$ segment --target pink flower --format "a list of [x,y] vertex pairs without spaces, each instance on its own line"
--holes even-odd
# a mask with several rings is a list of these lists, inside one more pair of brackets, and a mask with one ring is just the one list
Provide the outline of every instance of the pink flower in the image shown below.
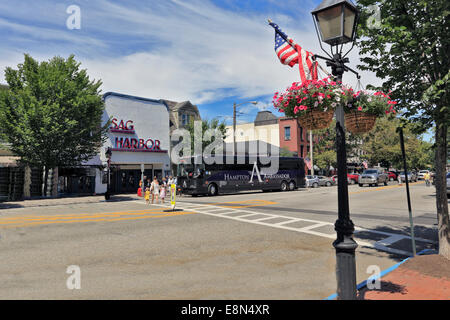
[[362,111],[363,109],[360,105],[358,108],[358,111]]

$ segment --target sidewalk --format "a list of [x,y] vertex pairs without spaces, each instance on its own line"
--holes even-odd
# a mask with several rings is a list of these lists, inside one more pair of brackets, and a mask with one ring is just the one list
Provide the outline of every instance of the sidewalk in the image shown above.
[[[60,198],[54,198],[36,199],[19,201],[7,202],[0,203],[0,209],[25,208],[40,207],[53,206],[74,204],[91,203],[97,203],[106,202],[104,195],[98,195],[96,196],[70,197]],[[142,199],[136,195],[132,194],[127,195],[113,195],[108,202],[127,201]]]
[[365,287],[359,291],[359,300],[450,300],[450,261],[434,252],[429,252],[432,254],[427,254],[408,259],[397,268],[385,276],[381,278],[381,290],[369,290]]

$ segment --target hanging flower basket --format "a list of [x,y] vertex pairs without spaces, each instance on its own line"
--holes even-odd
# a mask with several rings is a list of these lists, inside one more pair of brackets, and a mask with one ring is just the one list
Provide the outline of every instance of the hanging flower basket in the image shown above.
[[389,96],[381,92],[371,93],[364,91],[359,91],[356,93],[347,92],[348,102],[344,107],[345,113],[345,125],[347,130],[354,134],[359,134],[366,133],[372,130],[376,123],[376,118],[387,115],[391,113],[396,113],[394,106],[398,103],[391,100]]
[[334,110],[325,111],[317,110],[312,109],[311,111],[304,114],[298,118],[298,121],[303,128],[307,130],[325,129],[325,128],[329,127],[333,119]]
[[309,80],[302,83],[295,83],[282,94],[276,93],[273,98],[273,106],[290,118],[296,118],[304,129],[309,130],[323,129],[328,127],[332,121],[334,112],[338,104],[347,102],[348,95],[341,85],[333,81],[330,81],[330,77],[320,80]]
[[359,111],[354,111],[345,114],[345,126],[347,130],[354,134],[366,133],[372,130],[375,125],[377,119],[376,115],[366,113]]

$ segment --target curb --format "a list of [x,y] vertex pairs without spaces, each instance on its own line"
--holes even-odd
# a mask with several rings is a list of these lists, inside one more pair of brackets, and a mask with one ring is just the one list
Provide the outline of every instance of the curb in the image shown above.
[[[387,269],[382,271],[380,274],[373,276],[369,277],[369,279],[364,281],[357,285],[357,290],[361,290],[363,288],[367,285],[367,281],[374,281],[378,279],[380,279],[396,269],[401,265],[413,257],[409,257],[391,267]],[[335,293],[324,299],[325,300],[335,300],[337,297],[337,293]],[[418,255],[422,255],[427,252],[430,251],[435,251],[432,249],[425,249],[416,254]]]

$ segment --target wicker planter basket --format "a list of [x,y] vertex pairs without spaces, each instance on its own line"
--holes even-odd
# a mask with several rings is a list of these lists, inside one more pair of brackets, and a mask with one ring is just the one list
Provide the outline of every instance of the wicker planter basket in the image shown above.
[[331,123],[333,118],[334,112],[333,110],[327,111],[323,111],[313,110],[298,118],[298,121],[303,128],[307,130],[311,130],[322,129],[329,127]]
[[353,112],[345,114],[345,125],[347,130],[355,134],[366,133],[372,130],[376,122],[377,116],[358,111]]

